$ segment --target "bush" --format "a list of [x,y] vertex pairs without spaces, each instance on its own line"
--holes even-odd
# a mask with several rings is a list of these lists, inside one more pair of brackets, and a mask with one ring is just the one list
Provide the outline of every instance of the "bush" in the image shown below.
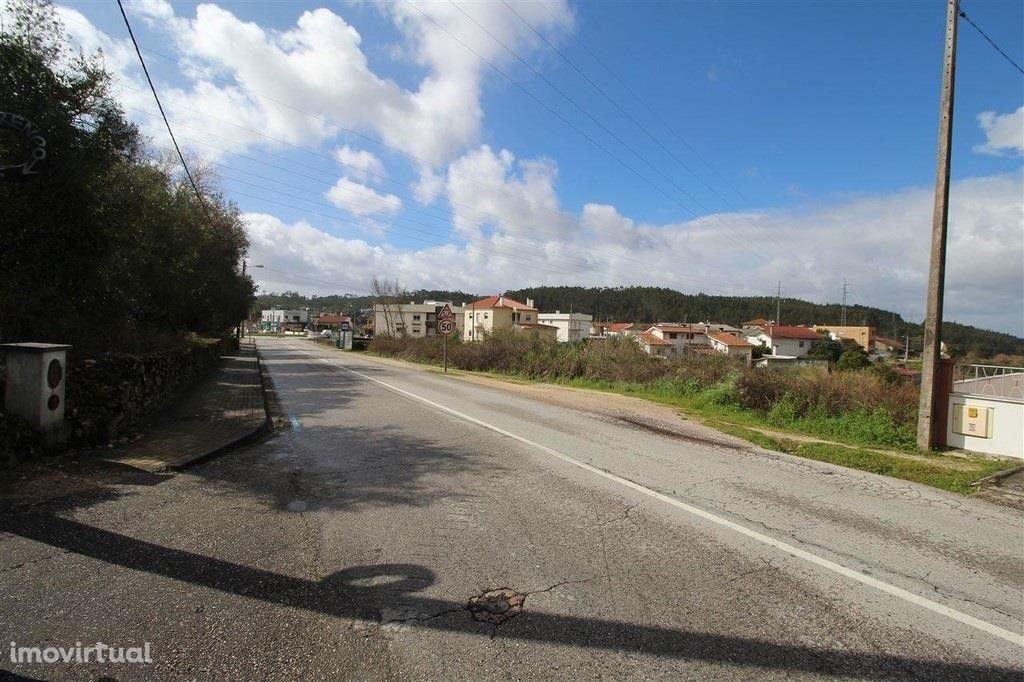
[[[562,344],[513,333],[498,333],[472,344],[449,340],[449,366],[471,371],[491,371],[550,381],[582,381],[588,384],[649,394],[668,401],[687,398],[705,406],[735,406],[759,412],[770,424],[808,431],[822,436],[847,437],[859,442],[895,446],[912,446],[916,427],[917,388],[910,384],[892,381],[892,373],[874,366],[867,370],[830,373],[812,367],[773,372],[744,366],[723,355],[685,354],[668,358],[650,357],[630,339],[608,339],[596,343]],[[416,338],[377,337],[369,349],[382,355],[435,364],[441,363],[441,341],[438,337]]]

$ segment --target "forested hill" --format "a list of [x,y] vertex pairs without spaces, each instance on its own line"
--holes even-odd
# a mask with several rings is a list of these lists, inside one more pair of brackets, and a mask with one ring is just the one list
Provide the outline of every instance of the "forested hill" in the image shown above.
[[[737,325],[756,318],[773,319],[777,316],[775,297],[728,296],[689,294],[666,288],[644,287],[593,288],[575,287],[538,287],[508,291],[506,295],[521,301],[531,297],[541,311],[573,310],[590,314],[599,320],[651,322],[658,321],[693,322],[708,320]],[[980,329],[947,321],[943,326],[943,341],[959,351],[989,358],[999,354],[1024,355],[1024,340],[1008,334]],[[913,338],[921,336],[921,324],[905,321],[899,314],[886,310],[858,305],[847,306],[847,324],[874,326],[879,335],[900,338],[910,335],[913,347],[920,347],[920,340],[915,344]],[[839,324],[842,318],[842,306],[838,304],[818,304],[791,298],[782,298],[779,304],[780,322],[784,324]]]
[[[651,322],[659,321],[690,322],[709,320],[737,325],[755,318],[775,319],[776,303],[773,297],[722,296],[702,294],[687,294],[667,288],[641,287],[599,288],[569,287],[540,287],[507,291],[503,294],[521,301],[531,297],[542,312],[573,310],[593,315],[596,320]],[[948,322],[943,325],[943,337],[946,343],[961,353],[990,358],[1000,354],[1024,355],[1024,340],[1008,334]],[[359,318],[359,311],[372,307],[373,297],[346,295],[307,297],[294,292],[258,296],[254,312],[274,306],[285,308],[310,308],[312,312],[344,312]],[[921,325],[907,321],[895,312],[852,304],[847,309],[847,324],[875,326],[879,335],[900,338],[910,336],[912,348],[920,348]],[[842,312],[840,304],[820,304],[784,297],[780,303],[780,321],[784,324],[840,324]],[[448,300],[458,304],[498,292],[485,292],[481,295],[463,292],[416,290],[404,295],[409,301]]]

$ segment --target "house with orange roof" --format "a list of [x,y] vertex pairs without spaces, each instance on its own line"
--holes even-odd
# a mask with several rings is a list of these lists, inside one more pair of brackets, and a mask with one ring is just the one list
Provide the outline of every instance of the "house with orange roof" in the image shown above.
[[485,298],[465,304],[463,309],[464,323],[462,327],[462,337],[464,341],[481,340],[488,335],[500,331],[515,331],[557,338],[557,327],[539,323],[538,310],[534,307],[532,298],[523,303],[509,297],[499,295]]
[[718,353],[724,354],[730,357],[743,358],[747,364],[751,363],[753,346],[748,342],[729,333],[723,332],[711,332],[707,334],[711,349]]
[[673,352],[681,353],[689,347],[696,346],[707,346],[709,342],[704,325],[695,325],[658,323],[648,328],[647,332],[652,334],[661,339],[670,343],[673,347]]
[[664,357],[674,352],[674,344],[649,331],[646,331],[632,336],[643,350],[650,355],[659,356]]

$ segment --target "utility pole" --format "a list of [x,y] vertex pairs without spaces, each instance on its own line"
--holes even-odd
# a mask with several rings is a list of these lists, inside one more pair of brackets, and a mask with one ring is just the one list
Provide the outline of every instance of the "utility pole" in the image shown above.
[[775,323],[776,325],[780,324],[780,312],[781,290],[781,280],[779,280],[777,287],[776,313]]
[[847,326],[847,305],[848,283],[846,278],[844,278],[843,286],[842,309],[841,322],[841,326]]
[[937,444],[933,431],[935,386],[941,347],[941,341],[950,171],[950,152],[953,119],[957,30],[958,0],[948,0],[942,89],[941,94],[936,178],[926,313],[923,332],[922,374],[921,378],[917,441],[918,447],[927,449]]

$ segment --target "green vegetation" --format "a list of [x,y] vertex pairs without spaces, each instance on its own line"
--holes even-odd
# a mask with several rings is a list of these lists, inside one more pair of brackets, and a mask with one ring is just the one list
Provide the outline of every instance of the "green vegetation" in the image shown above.
[[[450,367],[555,382],[633,395],[681,408],[686,412],[712,418],[726,417],[737,423],[777,428],[871,446],[914,448],[916,425],[917,388],[912,385],[883,377],[871,370],[828,373],[812,368],[784,371],[768,371],[750,368],[726,356],[684,355],[667,359],[650,357],[630,340],[609,339],[599,343],[561,344],[514,334],[494,334],[480,343],[449,342],[448,358]],[[440,365],[442,357],[441,341],[436,338],[376,338],[369,349],[381,355]]]
[[[449,343],[449,366],[459,369],[480,372],[515,382],[543,381],[637,397],[672,406],[712,427],[765,448],[930,485],[963,494],[970,494],[972,482],[1011,465],[1004,461],[920,452],[915,448],[917,388],[871,367],[829,374],[817,369],[770,371],[745,367],[727,358],[696,355],[662,360],[645,355],[632,341],[611,339],[595,344],[558,344],[511,334],[496,334],[477,344]],[[441,341],[435,337],[422,339],[379,337],[371,343],[371,353],[437,365],[441,362]]]
[[[0,31],[0,109],[26,118],[45,133],[47,156],[35,175],[0,180],[0,326],[4,341],[53,341],[73,344],[77,353],[95,353],[112,349],[143,350],[159,345],[177,345],[188,332],[218,334],[243,319],[252,300],[253,284],[237,271],[248,244],[236,207],[225,201],[214,188],[212,175],[198,167],[193,172],[204,198],[201,204],[174,160],[149,153],[139,132],[126,118],[110,94],[110,79],[99,53],[90,56],[72,53],[53,8],[47,2],[8,2],[12,17]],[[0,160],[18,163],[28,153],[25,137],[8,130],[0,134]]]

